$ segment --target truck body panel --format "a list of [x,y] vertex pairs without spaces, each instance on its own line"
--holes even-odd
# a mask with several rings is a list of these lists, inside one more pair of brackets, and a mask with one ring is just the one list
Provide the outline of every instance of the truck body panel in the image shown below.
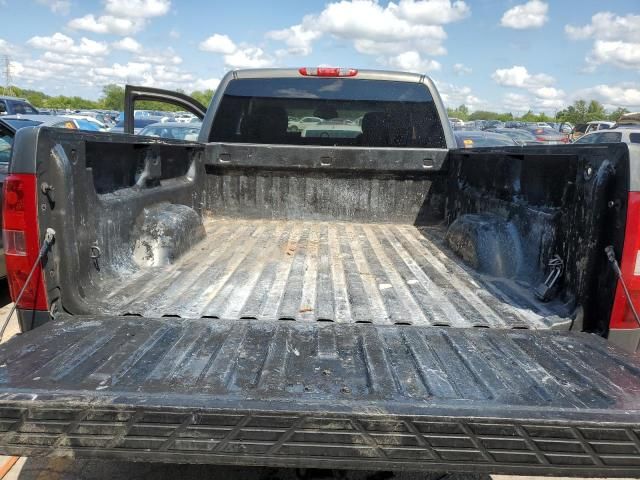
[[[0,423],[6,429],[0,440],[2,453],[69,455],[140,460],[345,468],[394,468],[581,475],[632,475],[640,472],[640,367],[637,355],[624,353],[605,341],[618,280],[603,250],[610,245],[619,257],[624,245],[629,192],[636,183],[637,155],[624,144],[602,146],[539,146],[451,151],[453,138],[440,97],[428,77],[369,71],[357,79],[308,80],[307,90],[296,89],[297,70],[230,72],[206,112],[199,142],[25,128],[16,137],[11,173],[35,176],[38,232],[55,229],[55,242],[40,265],[49,311],[20,308],[21,335],[0,348]],[[361,135],[308,138],[287,128],[287,108],[301,118],[329,112]],[[132,88],[138,98],[182,100],[168,93]],[[615,332],[636,332],[623,318]],[[407,101],[399,107],[393,102],[394,91]]]

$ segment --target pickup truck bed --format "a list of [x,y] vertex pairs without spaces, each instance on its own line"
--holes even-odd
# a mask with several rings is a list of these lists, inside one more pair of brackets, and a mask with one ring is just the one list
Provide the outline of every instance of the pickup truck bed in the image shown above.
[[106,318],[63,317],[0,347],[0,445],[3,452],[30,456],[48,454],[150,461],[283,465],[300,467],[390,469],[434,469],[595,475],[634,475],[640,466],[640,365],[594,335],[547,331],[438,328],[386,325],[348,325],[336,323],[122,317]]
[[[296,70],[229,72],[204,118],[199,142],[27,128],[16,135],[5,205],[13,247],[9,280],[15,295],[38,255],[44,232],[55,230],[54,240],[30,283],[18,314],[24,333],[0,348],[0,454],[67,455],[143,460],[336,468],[443,470],[614,476],[640,473],[640,364],[637,357],[606,343],[618,280],[604,252],[610,246],[617,256],[628,249],[625,233],[635,205],[628,200],[633,170],[626,144],[455,150],[443,107],[431,82],[419,75],[361,72],[350,80],[305,78]],[[362,136],[313,138],[287,131],[291,112],[318,110],[336,118],[360,118]],[[166,92],[142,91],[139,100],[185,99]],[[633,341],[634,324],[617,332]]]
[[105,307],[115,313],[151,317],[174,316],[185,318],[208,318],[353,322],[359,323],[511,328],[569,328],[572,319],[556,315],[550,306],[535,300],[531,289],[526,289],[515,282],[481,275],[466,267],[444,244],[444,228],[407,225],[298,221],[254,220],[210,217],[204,222],[206,237],[160,275],[157,269],[143,269],[123,278],[119,275],[103,287]]

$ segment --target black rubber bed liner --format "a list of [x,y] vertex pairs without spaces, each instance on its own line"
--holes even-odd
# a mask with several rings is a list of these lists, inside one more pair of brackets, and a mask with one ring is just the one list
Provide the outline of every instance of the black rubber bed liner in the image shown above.
[[552,302],[546,304],[536,300],[531,286],[526,287],[510,280],[483,275],[469,268],[446,247],[443,229],[435,227],[418,228],[412,225],[332,222],[229,219],[215,217],[205,221],[207,236],[170,266],[142,268],[136,270],[118,269],[103,283],[87,289],[93,311],[111,315],[133,314],[148,317],[174,316],[184,318],[242,318],[262,320],[331,321],[343,323],[407,324],[426,326],[551,329],[568,330],[573,320]]
[[640,361],[611,348],[603,339],[592,335],[559,332],[400,326],[354,325],[277,321],[71,317],[60,319],[15,338],[0,347],[0,453],[33,455],[65,455],[145,461],[188,462],[340,468],[446,470],[612,476],[640,474]]

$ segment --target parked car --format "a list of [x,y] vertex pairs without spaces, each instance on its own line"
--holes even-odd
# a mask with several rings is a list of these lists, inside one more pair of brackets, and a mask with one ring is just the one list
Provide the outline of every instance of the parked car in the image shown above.
[[497,120],[489,120],[484,123],[483,130],[499,128],[504,128],[505,126],[505,122]]
[[304,131],[307,128],[314,126],[318,124],[324,120],[323,118],[312,116],[306,116],[298,120],[288,119],[288,130],[292,132]]
[[626,125],[615,128],[602,131],[594,131],[586,134],[574,142],[574,144],[587,144],[610,143],[614,143],[623,142],[629,144],[640,144],[640,125]]
[[563,122],[559,124],[558,131],[563,134],[569,135],[570,136],[572,134],[574,127],[570,122]]
[[107,125],[99,121],[97,117],[83,115],[81,114],[71,114],[64,117],[75,120],[77,125],[78,125],[78,129],[84,130],[97,131],[109,131],[110,129]]
[[518,144],[509,136],[487,131],[455,131],[455,136],[458,147],[463,148],[493,147],[502,146],[517,146]]
[[491,129],[486,131],[496,133],[507,136],[513,139],[517,144],[522,145],[532,145],[541,144],[542,142],[536,138],[534,134],[529,131],[524,129],[510,128],[499,128],[495,129]]
[[585,133],[589,133],[589,132],[601,130],[608,129],[612,128],[615,124],[615,122],[607,121],[590,121],[592,122],[587,122],[587,127],[585,131]]
[[477,120],[473,121],[473,126],[472,130],[478,130],[476,131],[484,130],[486,126],[487,122],[486,120]]
[[576,140],[585,134],[590,132],[612,128],[615,124],[615,122],[605,121],[593,121],[581,124],[577,124],[573,129],[569,137],[572,142]]
[[537,126],[532,126],[525,129],[532,133],[539,142],[544,143],[548,145],[553,145],[569,143],[569,137],[552,128],[548,126],[541,127]]
[[579,138],[584,135],[587,129],[588,125],[586,123],[582,123],[580,124],[576,124],[573,128],[571,133],[569,136],[570,140],[573,141],[577,140]]
[[199,120],[193,114],[186,112],[177,112],[174,114],[174,118],[175,122],[180,123],[189,123],[194,119]]
[[105,112],[100,111],[88,110],[84,110],[82,111],[78,111],[74,113],[66,116],[71,116],[75,118],[77,116],[88,119],[91,121],[93,120],[99,122],[101,124],[100,129],[104,131],[103,129],[108,129],[114,126],[116,122],[113,119],[111,115]]
[[[141,130],[150,125],[161,122],[157,117],[150,118],[146,117],[144,118],[134,118],[134,134],[138,134]],[[124,133],[124,120],[120,120],[113,128],[109,129],[111,133]]]
[[465,126],[465,122],[462,120],[457,118],[449,117],[449,121],[451,125],[454,129],[460,129],[464,127]]
[[307,127],[302,130],[301,137],[306,138],[347,138],[356,138],[362,134],[362,127],[347,119],[337,119],[324,120],[318,123],[309,124]]
[[[17,132],[3,210],[13,250],[6,254],[10,289],[17,306],[21,334],[0,345],[0,454],[36,457],[302,467],[306,468],[478,472],[483,474],[614,477],[637,477],[640,464],[640,362],[639,279],[636,275],[640,233],[640,153],[635,145],[514,147],[509,146],[460,150],[433,81],[423,74],[326,68],[276,69],[231,70],[221,81],[209,108],[181,94],[141,87],[126,87],[125,104],[132,108],[135,98],[176,103],[204,120],[198,142],[159,141],[148,137],[27,128]],[[288,113],[298,114],[301,105],[310,112],[333,104],[339,119],[363,112],[361,137],[324,140],[288,131]]]
[[39,114],[39,111],[24,98],[20,98],[8,96],[0,96],[0,115],[14,115],[18,114],[35,115]]
[[162,122],[148,125],[137,133],[140,135],[182,140],[194,141],[198,139],[198,135],[202,124],[185,123],[179,122]]

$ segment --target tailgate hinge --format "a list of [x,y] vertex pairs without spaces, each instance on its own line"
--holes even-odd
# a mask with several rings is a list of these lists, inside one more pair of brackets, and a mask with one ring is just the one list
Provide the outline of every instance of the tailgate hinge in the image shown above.
[[536,297],[543,302],[548,302],[553,297],[557,283],[564,271],[564,263],[560,256],[556,254],[551,259],[548,264],[550,270],[544,282],[537,287],[534,292]]

